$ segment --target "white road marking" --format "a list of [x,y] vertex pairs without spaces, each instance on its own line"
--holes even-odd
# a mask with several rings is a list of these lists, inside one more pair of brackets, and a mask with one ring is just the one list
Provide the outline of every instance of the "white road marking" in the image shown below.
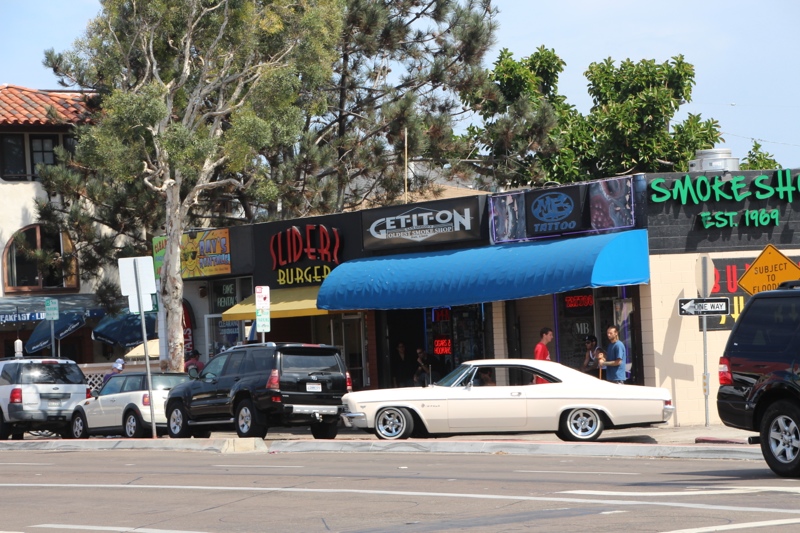
[[782,520],[773,520],[769,521],[722,525],[699,528],[676,530],[663,533],[707,533],[721,531],[725,531],[777,526],[784,525],[800,524],[800,519],[786,519]]
[[[216,492],[222,491],[239,492],[275,492],[321,494],[358,494],[362,495],[459,498],[505,501],[527,501],[596,504],[609,505],[608,499],[600,502],[595,498],[542,497],[518,495],[507,495],[405,491],[353,489],[319,489],[287,487],[243,487],[168,485],[149,485],[75,484],[49,484],[39,483],[21,484],[1,483],[0,488],[18,489],[31,488],[39,489],[44,488],[79,490],[77,489],[116,489],[123,490],[130,489],[140,491],[144,489],[173,491],[177,490],[186,491],[190,490]],[[691,502],[639,501],[630,498],[642,493],[625,493],[628,498],[612,502],[617,506],[650,506],[728,511],[733,512],[760,512],[776,514],[789,514],[800,515],[800,509],[787,509],[689,503]]]
[[55,464],[53,463],[0,463],[0,466],[52,466]]
[[583,490],[562,491],[559,493],[592,496],[602,496],[606,497],[611,496],[629,497],[633,496],[648,497],[683,496],[708,495],[731,494],[749,494],[763,491],[755,488],[706,489],[696,489],[692,488],[681,491],[650,492],[638,491],[605,491]]
[[275,469],[284,468],[304,468],[304,466],[292,466],[286,465],[288,466],[272,465],[212,465],[213,467],[228,468],[277,468]]
[[582,475],[586,474],[603,475],[616,475],[623,476],[627,475],[631,476],[635,476],[642,475],[639,473],[615,472],[579,471],[558,471],[546,470],[548,471],[540,470],[515,470],[512,472],[519,473],[542,473],[565,474],[578,474]]
[[75,525],[63,524],[41,524],[39,525],[29,526],[35,528],[45,528],[67,530],[98,531],[103,531],[141,533],[204,533],[206,532],[183,530],[169,530],[161,529],[139,528],[104,526]]

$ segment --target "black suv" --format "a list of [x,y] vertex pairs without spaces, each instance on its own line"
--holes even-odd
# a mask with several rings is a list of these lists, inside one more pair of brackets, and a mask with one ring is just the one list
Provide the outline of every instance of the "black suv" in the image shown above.
[[333,439],[337,436],[339,416],[343,411],[342,396],[352,390],[351,379],[338,349],[334,346],[291,343],[263,343],[234,347],[212,358],[197,378],[174,387],[167,396],[166,409],[169,435],[174,438],[207,436],[211,429],[230,429],[232,423],[240,437],[265,437],[269,426],[310,426],[313,436],[318,439]]
[[770,468],[779,476],[800,477],[800,281],[784,282],[775,290],[758,293],[749,300],[732,331],[719,365],[719,378],[720,386],[717,397],[717,408],[724,425],[760,433],[760,437],[750,437],[750,443],[760,442],[763,455]]

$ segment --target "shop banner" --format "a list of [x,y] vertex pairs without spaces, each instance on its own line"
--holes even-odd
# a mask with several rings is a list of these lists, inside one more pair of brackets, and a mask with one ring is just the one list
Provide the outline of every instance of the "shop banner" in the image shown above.
[[363,238],[363,246],[365,250],[375,250],[426,245],[435,243],[468,241],[480,239],[480,227],[481,205],[478,196],[474,196],[367,210],[361,211]]
[[525,193],[521,191],[512,193],[494,195],[489,199],[491,216],[490,223],[490,231],[492,244],[518,241],[527,239],[526,225]]
[[[181,273],[183,279],[199,278],[213,276],[231,274],[231,254],[229,233],[228,228],[221,229],[199,230],[182,234],[180,255],[181,259]],[[164,259],[166,241],[166,237],[161,236],[153,238],[153,254],[156,279],[160,279],[160,274]]]
[[589,227],[583,215],[583,208],[586,191],[585,184],[547,189],[541,189],[525,192],[527,234],[528,238],[534,238],[586,231]]

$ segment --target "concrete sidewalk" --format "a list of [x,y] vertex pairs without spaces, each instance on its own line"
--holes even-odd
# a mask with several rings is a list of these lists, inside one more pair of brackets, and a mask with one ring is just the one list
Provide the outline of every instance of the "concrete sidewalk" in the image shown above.
[[336,440],[314,440],[307,428],[277,428],[269,433],[266,439],[240,439],[232,432],[214,433],[210,439],[143,439],[95,438],[80,440],[29,438],[23,441],[0,441],[0,451],[21,450],[77,451],[84,450],[136,450],[191,451],[219,453],[305,453],[314,452],[337,453],[434,453],[463,454],[570,455],[616,457],[652,457],[693,459],[731,459],[763,461],[759,445],[747,445],[747,437],[755,434],[718,425],[679,427],[661,426],[605,431],[598,441],[590,443],[576,443],[562,442],[553,434],[475,435],[393,441],[378,440],[375,436],[357,430],[342,428]]

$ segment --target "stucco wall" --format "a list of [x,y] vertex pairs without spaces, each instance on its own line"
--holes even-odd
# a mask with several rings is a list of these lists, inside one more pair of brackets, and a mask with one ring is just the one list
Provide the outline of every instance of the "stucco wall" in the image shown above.
[[[670,423],[675,426],[702,425],[706,422],[705,402],[702,377],[704,366],[703,335],[699,318],[679,315],[678,302],[679,298],[692,298],[698,295],[695,270],[699,254],[650,255],[651,280],[649,285],[641,286],[641,297],[643,354],[646,385],[665,387],[671,391],[675,402],[676,414]],[[719,385],[718,378],[718,364],[730,331],[707,331],[707,362],[709,377],[708,413],[710,425],[721,423],[716,411],[716,396]],[[726,258],[745,258],[754,259],[760,252],[709,253],[712,260]],[[726,316],[725,320],[735,320],[733,316]]]

